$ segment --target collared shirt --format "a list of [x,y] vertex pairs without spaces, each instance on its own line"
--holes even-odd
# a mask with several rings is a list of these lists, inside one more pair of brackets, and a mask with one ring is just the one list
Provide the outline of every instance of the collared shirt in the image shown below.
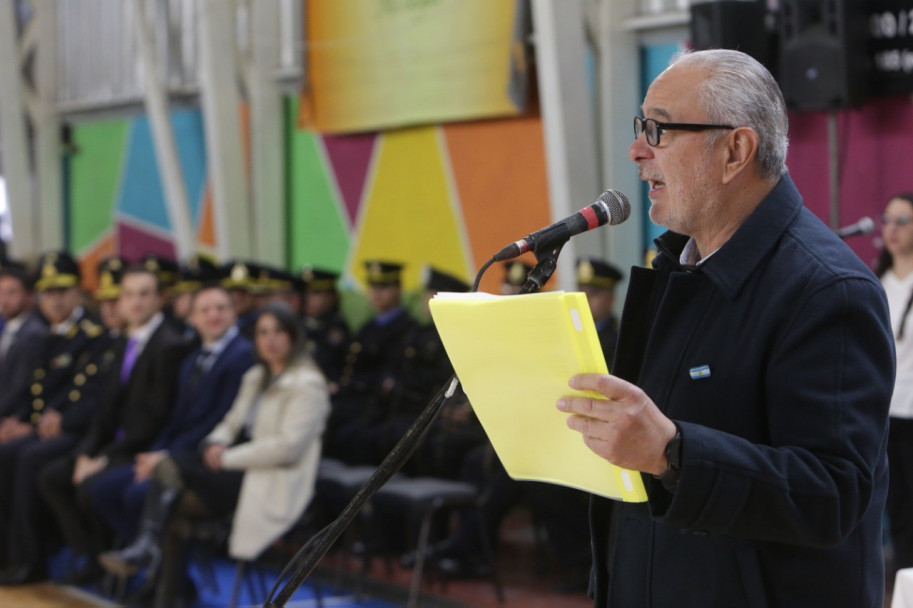
[[208,371],[233,339],[239,335],[240,331],[237,325],[232,325],[221,337],[209,344],[202,347],[201,354],[206,353],[206,360],[202,370],[204,373]]
[[705,257],[701,257],[695,240],[693,237],[689,239],[681,253],[679,263],[684,267],[699,267],[720,249],[715,250]]
[[376,325],[381,326],[385,326],[401,314],[404,310],[401,306],[397,306],[391,310],[384,313],[379,314],[374,317],[374,321]]
[[164,315],[159,311],[148,321],[143,325],[128,333],[128,338],[136,340],[136,358],[139,357],[152,335],[164,320]]
[[6,352],[20,329],[27,319],[29,314],[26,310],[11,320],[7,320],[5,325],[0,333],[0,357],[5,356]]
[[84,310],[82,306],[77,306],[66,320],[51,326],[50,331],[56,335],[66,335],[80,318],[82,317]]

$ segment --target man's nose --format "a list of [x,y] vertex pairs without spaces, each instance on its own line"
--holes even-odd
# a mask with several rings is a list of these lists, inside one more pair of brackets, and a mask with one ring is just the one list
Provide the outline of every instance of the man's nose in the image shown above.
[[635,138],[629,147],[628,154],[632,161],[637,162],[640,160],[651,158],[653,157],[653,149],[646,141],[646,136],[642,133],[639,137]]

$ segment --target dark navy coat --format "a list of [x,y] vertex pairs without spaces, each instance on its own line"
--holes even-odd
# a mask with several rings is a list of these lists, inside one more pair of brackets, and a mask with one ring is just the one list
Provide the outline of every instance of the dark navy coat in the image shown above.
[[596,606],[629,607],[786,607],[882,607],[884,585],[881,534],[887,479],[885,443],[894,371],[893,341],[885,297],[877,278],[834,233],[804,208],[791,180],[785,176],[729,241],[694,272],[679,266],[679,255],[688,238],[668,232],[660,238],[655,270],[634,268],[622,320],[614,373],[639,385],[680,428],[683,440],[681,475],[671,492],[650,475],[644,475],[650,501],[642,504],[616,503],[610,548],[601,500],[592,502]]

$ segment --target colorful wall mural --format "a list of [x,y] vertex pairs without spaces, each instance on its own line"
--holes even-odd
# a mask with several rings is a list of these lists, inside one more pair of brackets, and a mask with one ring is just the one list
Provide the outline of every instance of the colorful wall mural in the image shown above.
[[[295,271],[305,263],[344,272],[351,288],[361,288],[364,260],[380,258],[407,262],[403,283],[408,290],[418,288],[422,268],[426,263],[470,280],[489,256],[506,244],[550,222],[543,136],[539,116],[409,128],[370,134],[324,135],[298,127],[298,100],[290,97],[286,103],[288,267]],[[77,150],[70,164],[69,241],[88,272],[102,256],[117,252],[130,261],[150,252],[173,256],[172,236],[147,119],[140,117],[79,124],[72,131]],[[172,119],[199,248],[213,250],[213,210],[207,182],[202,116],[198,110],[175,110]],[[496,292],[504,271],[495,267],[486,276],[483,289]]]

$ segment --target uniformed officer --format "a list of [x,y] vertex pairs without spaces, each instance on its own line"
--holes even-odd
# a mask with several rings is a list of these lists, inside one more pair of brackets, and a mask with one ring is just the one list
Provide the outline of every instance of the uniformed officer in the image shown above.
[[363,430],[384,417],[394,383],[394,369],[407,334],[416,322],[402,305],[401,273],[403,265],[397,262],[374,260],[365,262],[370,302],[376,313],[356,334],[349,347],[339,384],[339,392],[334,396],[332,412],[326,436],[329,440],[328,452],[352,464],[361,464],[365,461],[356,451],[361,450]]
[[596,327],[607,365],[611,367],[614,359],[615,348],[618,336],[618,323],[613,311],[615,300],[615,287],[623,278],[622,272],[613,265],[603,260],[591,257],[581,257],[576,264],[578,289],[587,295],[588,302]]
[[501,290],[502,295],[515,295],[519,294],[521,289],[526,282],[528,274],[534,267],[520,260],[512,260],[503,263],[504,271],[504,276],[502,281]]
[[104,326],[112,336],[119,336],[124,328],[125,322],[118,308],[118,300],[120,293],[120,283],[124,268],[123,260],[116,256],[109,256],[100,261],[97,267],[97,287],[93,295],[97,305],[100,318]]
[[215,260],[203,254],[195,254],[180,265],[180,279],[171,287],[173,320],[176,329],[180,332],[188,345],[188,351],[199,346],[199,338],[195,329],[190,325],[188,320],[191,312],[191,303],[196,292],[206,285],[219,283],[222,277],[220,269]]
[[335,395],[339,389],[339,382],[342,375],[349,344],[350,334],[348,323],[341,313],[339,295],[337,288],[338,273],[305,265],[301,271],[300,275],[304,285],[304,309],[303,326],[307,349],[327,378],[330,394]]
[[0,385],[3,389],[0,393],[0,420],[14,413],[17,407],[27,399],[32,370],[36,367],[43,348],[43,338],[47,331],[47,325],[42,316],[34,310],[33,278],[24,264],[9,260],[0,260],[0,316],[6,322],[0,333]]
[[228,262],[222,266],[222,285],[231,293],[236,315],[238,319],[237,323],[242,335],[249,340],[253,340],[254,328],[257,316],[256,294],[260,290],[256,279],[260,274],[260,266],[250,261],[236,260]]
[[45,578],[44,552],[46,541],[48,515],[37,491],[36,474],[47,462],[72,450],[79,441],[97,408],[98,399],[111,353],[111,340],[101,324],[87,314],[81,304],[82,296],[79,286],[80,275],[77,263],[65,251],[44,254],[39,261],[35,287],[38,293],[39,309],[50,325],[39,364],[32,372],[28,399],[20,406],[17,417],[5,419],[0,435],[0,498],[4,505],[7,534],[7,569],[0,577],[2,584],[17,584]]

